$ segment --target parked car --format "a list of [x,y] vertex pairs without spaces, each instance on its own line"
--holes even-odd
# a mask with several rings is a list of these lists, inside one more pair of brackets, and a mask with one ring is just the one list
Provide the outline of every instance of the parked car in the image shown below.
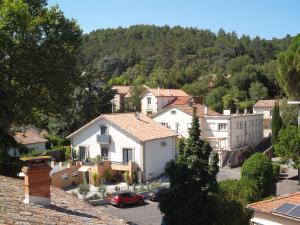
[[144,204],[144,198],[142,195],[136,194],[132,192],[128,191],[124,192],[120,192],[114,193],[109,197],[110,204],[114,205],[118,207],[122,208],[126,205],[133,204],[137,204],[141,205]]
[[146,197],[150,200],[153,201],[158,201],[158,194],[162,191],[168,189],[165,187],[160,187],[158,188],[153,189],[149,192],[148,193]]

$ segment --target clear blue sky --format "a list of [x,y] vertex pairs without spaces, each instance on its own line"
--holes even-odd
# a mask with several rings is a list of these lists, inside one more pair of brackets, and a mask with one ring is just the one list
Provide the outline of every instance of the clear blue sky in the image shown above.
[[49,0],[49,5],[58,4],[67,17],[76,19],[85,33],[101,28],[129,27],[131,25],[141,24],[168,25],[173,26],[178,25],[186,27],[196,27],[202,29],[209,29],[215,32],[222,28],[227,32],[235,31],[238,35],[247,34],[252,37],[259,36],[270,40],[272,37],[281,38],[289,34],[294,35],[300,32],[300,0]]

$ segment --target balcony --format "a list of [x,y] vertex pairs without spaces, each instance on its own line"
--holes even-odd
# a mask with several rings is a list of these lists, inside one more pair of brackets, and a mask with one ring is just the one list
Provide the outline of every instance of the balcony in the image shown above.
[[109,135],[103,134],[101,135],[97,135],[97,141],[99,144],[106,145],[110,144],[111,138],[111,136]]

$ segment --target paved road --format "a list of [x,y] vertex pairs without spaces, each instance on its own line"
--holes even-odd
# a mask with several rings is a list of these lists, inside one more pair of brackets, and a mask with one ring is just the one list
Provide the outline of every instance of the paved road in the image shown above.
[[150,201],[146,200],[146,204],[142,206],[128,206],[124,208],[118,208],[110,205],[104,206],[97,206],[107,213],[117,217],[123,219],[133,225],[160,225],[161,220],[162,216],[159,209],[158,208],[158,204],[155,202]]
[[240,179],[241,175],[240,177],[240,171],[241,167],[236,167],[238,168],[231,168],[233,169],[225,168],[219,168],[219,172],[217,176],[217,180],[220,181],[228,179]]

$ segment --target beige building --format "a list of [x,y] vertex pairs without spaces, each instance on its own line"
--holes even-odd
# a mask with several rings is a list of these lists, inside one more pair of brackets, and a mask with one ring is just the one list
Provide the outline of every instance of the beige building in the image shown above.
[[256,114],[263,114],[264,133],[264,137],[266,137],[270,135],[272,131],[272,115],[273,109],[275,105],[275,101],[274,99],[272,100],[259,100],[253,107],[253,113]]
[[112,90],[113,89],[117,91],[117,93],[113,99],[112,100],[112,111],[115,112],[124,111],[125,109],[125,104],[126,98],[130,97],[130,86],[113,86]]
[[249,223],[252,225],[300,225],[300,191],[292,194],[284,195],[268,200],[258,202],[254,203],[248,205],[247,208],[253,211],[253,216]]
[[152,88],[146,87],[146,89],[141,96],[141,112],[146,115],[150,115],[155,114],[165,107],[169,105],[178,99],[178,98],[185,99],[189,100],[190,96],[182,90],[178,89],[170,89]]

